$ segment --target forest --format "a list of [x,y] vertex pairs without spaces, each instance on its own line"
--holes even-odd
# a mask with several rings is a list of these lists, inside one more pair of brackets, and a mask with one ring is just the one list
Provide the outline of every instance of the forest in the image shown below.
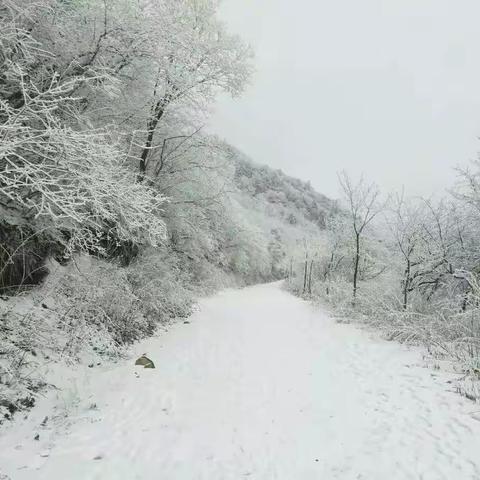
[[388,339],[423,345],[436,360],[453,359],[466,377],[460,392],[470,398],[479,398],[480,352],[480,163],[452,173],[451,192],[444,198],[411,198],[403,192],[387,194],[366,179],[354,180],[346,173],[339,173],[340,200],[332,200],[314,190],[310,184],[258,163],[204,128],[216,98],[221,94],[240,96],[251,80],[255,62],[253,50],[238,37],[229,33],[217,15],[219,4],[216,0],[0,0],[0,415],[10,420],[15,412],[33,407],[40,392],[49,387],[48,366],[53,362],[98,364],[121,356],[126,346],[191,313],[197,299],[221,289],[284,280],[288,289],[305,298],[328,306],[340,322],[353,318],[381,331]]

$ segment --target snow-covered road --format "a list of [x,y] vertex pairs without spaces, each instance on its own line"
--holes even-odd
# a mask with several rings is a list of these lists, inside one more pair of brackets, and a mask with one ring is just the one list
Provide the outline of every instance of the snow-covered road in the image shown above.
[[[189,324],[178,324],[167,333],[143,343],[137,350],[138,355],[145,352],[156,362],[156,370],[139,370],[131,360],[106,371],[87,370],[87,385],[78,388],[86,398],[68,429],[56,433],[40,430],[40,440],[35,441],[26,424],[0,438],[0,467],[14,480],[135,480],[309,480],[480,479],[480,407],[453,393],[447,374],[424,368],[420,352],[379,340],[353,326],[337,324],[327,316],[273,284],[236,291],[227,291],[201,302],[201,310],[192,316]],[[89,410],[86,405],[93,403],[99,408]]]

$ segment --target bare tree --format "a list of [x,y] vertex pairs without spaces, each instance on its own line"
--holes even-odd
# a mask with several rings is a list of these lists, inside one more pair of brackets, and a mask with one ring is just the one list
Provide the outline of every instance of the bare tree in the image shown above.
[[362,178],[354,185],[346,172],[342,172],[338,177],[342,189],[349,213],[354,240],[355,250],[353,264],[352,284],[353,288],[353,303],[355,303],[358,288],[359,270],[360,262],[362,254],[362,241],[366,229],[385,206],[379,200],[379,189],[375,183],[367,184]]
[[391,211],[392,214],[388,222],[393,237],[393,241],[396,249],[400,254],[404,265],[403,277],[401,282],[402,296],[402,306],[405,311],[408,307],[409,295],[415,288],[415,279],[417,276],[416,268],[421,264],[421,258],[419,250],[422,246],[422,231],[425,220],[425,212],[420,203],[416,203],[406,200],[403,192],[394,196]]
[[[476,225],[473,213],[450,200],[443,199],[435,203],[430,200],[424,200],[426,214],[422,223],[422,246],[420,263],[415,274],[416,284],[412,286],[417,288],[430,300],[437,291],[448,289],[459,290],[464,298],[469,288],[466,276],[458,272],[465,271],[472,271],[478,264],[478,256],[475,244],[476,233],[475,229]],[[453,279],[454,284],[450,285]]]

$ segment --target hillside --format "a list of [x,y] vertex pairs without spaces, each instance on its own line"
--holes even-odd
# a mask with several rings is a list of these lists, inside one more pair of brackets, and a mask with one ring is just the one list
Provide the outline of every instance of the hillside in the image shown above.
[[309,182],[305,182],[299,179],[288,176],[280,170],[275,170],[265,165],[258,165],[238,151],[235,160],[235,183],[241,191],[263,203],[277,207],[279,217],[291,225],[304,221],[310,222],[321,229],[325,229],[325,218],[335,205],[333,201],[313,189]]
[[[96,254],[76,253],[68,260],[49,254],[48,239],[43,238],[38,242],[24,243],[12,256],[14,266],[25,256],[35,255],[36,267],[49,274],[45,276],[22,278],[13,282],[0,301],[0,355],[0,408],[5,418],[11,418],[14,413],[34,405],[38,393],[56,386],[54,363],[72,362],[95,366],[118,358],[129,344],[147,336],[189,314],[197,298],[228,286],[249,284],[280,279],[286,276],[293,256],[306,240],[313,241],[322,235],[325,217],[334,203],[315,191],[308,184],[251,161],[238,151],[222,144],[222,154],[215,159],[214,168],[203,171],[200,176],[190,174],[181,183],[177,177],[182,169],[178,164],[167,178],[183,188],[170,191],[172,200],[163,213],[167,234],[167,239],[156,247],[137,247],[133,250]],[[12,277],[4,275],[4,284]],[[214,190],[213,200],[207,196]],[[183,166],[191,162],[187,157]],[[11,225],[4,232],[13,231]]]

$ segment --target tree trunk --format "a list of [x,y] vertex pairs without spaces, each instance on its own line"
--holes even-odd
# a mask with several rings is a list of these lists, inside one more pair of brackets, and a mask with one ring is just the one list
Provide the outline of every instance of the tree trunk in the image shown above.
[[308,265],[308,259],[306,256],[304,264],[304,277],[303,290],[303,294],[305,294],[307,290],[307,283]]
[[312,274],[314,262],[315,261],[311,260],[310,265],[309,275],[308,282],[308,294],[311,295],[312,293]]
[[410,282],[411,264],[410,259],[408,259],[406,268],[405,273],[404,283],[403,290],[403,309],[407,311],[408,303],[408,291],[410,286]]
[[355,304],[357,292],[358,273],[359,269],[360,257],[360,234],[356,232],[355,238],[356,250],[354,262],[353,283],[353,304]]
[[146,173],[148,157],[153,144],[154,134],[159,122],[163,116],[164,112],[164,109],[161,105],[161,101],[158,101],[155,110],[154,117],[150,119],[147,125],[147,136],[144,147],[143,147],[140,158],[139,170],[140,172],[140,179],[144,178]]
[[464,293],[463,298],[461,309],[462,312],[466,312],[468,304],[469,295],[472,290],[471,286],[469,286]]
[[166,94],[164,97],[157,101],[155,105],[152,109],[152,114],[147,123],[147,137],[140,156],[139,171],[139,181],[143,180],[145,176],[147,168],[149,155],[153,145],[154,135],[157,127],[165,112],[166,108],[172,100],[172,95]]
[[334,251],[333,253],[332,251],[331,256],[324,273],[324,282],[326,285],[326,295],[328,296],[330,292],[329,285],[330,272],[333,270],[334,256]]

